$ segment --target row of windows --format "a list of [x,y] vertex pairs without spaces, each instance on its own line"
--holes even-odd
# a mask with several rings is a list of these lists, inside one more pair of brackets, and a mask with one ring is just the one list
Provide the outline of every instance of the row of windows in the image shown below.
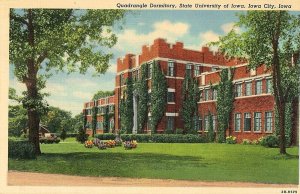
[[[252,81],[245,81],[245,84],[241,83],[236,83],[235,86],[235,97],[239,97],[244,96],[242,95],[248,96],[252,95]],[[262,80],[256,80],[255,83],[255,95],[259,95],[263,93]],[[270,79],[266,79],[266,88],[265,93],[271,93],[272,91],[272,80]],[[245,87],[245,91],[243,93],[243,86]]]
[[[244,122],[243,131],[251,131],[253,128],[253,131],[260,132],[262,129],[262,113],[260,112],[254,112],[254,116],[253,125],[252,124],[252,117],[251,113],[244,113]],[[272,132],[273,126],[273,113],[271,112],[265,112],[265,117],[264,128],[265,132]],[[241,131],[242,127],[241,125],[242,121],[242,114],[240,113],[236,113],[234,119],[234,130],[237,131]]]
[[[104,114],[106,110],[107,107],[105,106],[101,107],[97,107],[97,113],[100,114]],[[108,108],[109,113],[113,113],[114,111],[114,105],[109,105]],[[86,109],[86,114],[88,115],[92,115],[92,109]]]
[[[98,129],[102,130],[104,127],[103,126],[103,122],[102,121],[98,121],[96,125],[96,129]],[[114,121],[112,118],[108,124],[110,126],[107,128],[112,129],[114,126]],[[92,123],[88,121],[89,122],[87,122],[85,127],[89,129],[92,129]]]
[[217,100],[217,89],[213,88],[215,89],[208,89],[200,90],[200,101],[216,100]]

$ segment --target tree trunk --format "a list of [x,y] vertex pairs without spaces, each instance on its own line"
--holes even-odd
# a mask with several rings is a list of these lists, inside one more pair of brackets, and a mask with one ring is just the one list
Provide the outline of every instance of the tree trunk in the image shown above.
[[278,110],[279,122],[280,133],[279,131],[280,137],[279,135],[280,140],[279,144],[280,148],[280,154],[286,154],[286,147],[285,143],[286,145],[285,134],[285,109],[286,105],[285,103],[281,103],[278,107],[277,105]]
[[39,141],[39,123],[40,121],[38,113],[36,110],[28,110],[28,118],[29,136],[29,141],[33,143],[35,148],[35,151],[36,155],[40,155],[41,153]]

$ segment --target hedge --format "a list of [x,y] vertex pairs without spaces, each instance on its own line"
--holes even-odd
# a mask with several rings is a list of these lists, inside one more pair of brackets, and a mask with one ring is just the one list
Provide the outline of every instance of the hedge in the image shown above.
[[[68,133],[67,131],[66,138],[75,137],[76,137],[78,133]],[[60,133],[58,133],[54,134],[58,137],[60,137]]]
[[[151,142],[156,143],[207,143],[208,141],[206,136],[201,136],[190,134],[185,135],[179,134],[155,134],[151,135],[147,134],[121,134],[121,139],[124,141],[137,140],[138,142],[151,143]],[[102,140],[106,140],[115,139],[116,135],[112,134],[98,134],[94,137]]]
[[33,144],[27,140],[13,140],[9,139],[8,144],[8,156],[9,158],[22,159],[35,159],[36,157],[35,152],[35,148]]

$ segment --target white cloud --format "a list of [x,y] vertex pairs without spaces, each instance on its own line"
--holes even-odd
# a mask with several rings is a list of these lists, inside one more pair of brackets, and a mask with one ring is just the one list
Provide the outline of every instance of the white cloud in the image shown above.
[[67,96],[66,90],[64,85],[62,84],[60,84],[48,82],[47,84],[46,82],[46,88],[43,89],[43,91],[51,94],[51,96]]
[[74,116],[82,111],[84,102],[68,101],[67,100],[63,101],[59,101],[52,99],[47,99],[47,102],[52,106],[58,107],[64,110],[69,111],[71,112],[73,116]]
[[240,28],[239,27],[235,27],[234,24],[236,23],[231,22],[233,23],[226,23],[221,26],[221,28],[225,34],[229,33],[232,29],[236,30],[236,32],[240,32]]
[[110,64],[108,70],[107,68],[107,72],[114,73],[114,75],[117,71],[117,65],[115,64]]
[[83,92],[79,91],[75,91],[71,94],[75,97],[80,98],[86,101],[90,100],[91,99],[93,94],[90,92]]
[[201,33],[200,32],[199,37],[201,41],[201,44],[204,45],[210,42],[217,41],[219,40],[219,35],[216,33],[212,31],[207,31],[203,33]]
[[134,53],[139,53],[142,45],[147,45],[152,43],[154,39],[160,38],[164,38],[168,40],[170,42],[174,42],[185,35],[188,34],[190,26],[186,23],[179,22],[173,23],[168,20],[164,20],[164,21],[154,23],[153,26],[153,31],[150,32],[145,34],[141,34],[136,31],[137,30],[131,29],[127,29],[125,30],[121,33],[117,34],[118,40],[116,47],[119,50]]

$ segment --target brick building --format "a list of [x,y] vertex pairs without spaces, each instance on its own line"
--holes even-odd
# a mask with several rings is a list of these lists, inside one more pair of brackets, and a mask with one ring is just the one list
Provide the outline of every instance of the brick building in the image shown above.
[[[94,102],[87,102],[84,106],[84,112],[87,118],[87,133],[91,134],[90,125],[92,120],[91,113],[91,107],[96,106],[100,108],[105,106],[114,107],[113,111],[114,115],[110,118],[110,131],[116,131],[120,130],[120,122],[119,107],[122,93],[126,87],[125,81],[130,75],[134,79],[139,79],[141,65],[148,65],[148,76],[149,94],[151,91],[151,70],[154,61],[158,62],[166,78],[168,87],[168,92],[167,107],[165,111],[165,115],[157,126],[157,133],[163,133],[168,128],[174,130],[177,128],[183,128],[183,123],[180,114],[180,110],[182,106],[182,101],[181,94],[183,81],[186,73],[198,80],[200,92],[200,101],[197,103],[199,116],[197,123],[195,126],[200,133],[206,133],[208,126],[208,113],[213,114],[213,125],[215,130],[217,127],[216,102],[218,93],[212,86],[216,85],[220,80],[220,71],[224,68],[234,67],[233,79],[235,96],[234,107],[228,129],[226,133],[237,137],[238,141],[245,139],[254,140],[264,135],[274,133],[274,98],[271,93],[272,87],[271,71],[263,65],[253,70],[247,69],[247,63],[236,59],[226,60],[221,53],[210,51],[208,47],[203,47],[200,51],[185,49],[183,43],[177,42],[173,45],[168,43],[163,39],[156,39],[151,46],[143,46],[140,55],[127,54],[123,59],[117,59],[117,70],[115,80],[115,92],[114,96],[101,99]],[[97,118],[98,123],[97,128],[97,133],[103,133],[103,128],[101,122],[103,122],[103,115],[99,114]],[[293,123],[293,142],[297,141],[296,140],[298,124],[298,120],[295,119]],[[298,103],[294,103],[293,110],[293,119],[298,117]],[[144,133],[151,132],[147,124],[144,129]],[[151,113],[148,113],[148,119],[151,119]],[[136,121],[133,131],[136,132]],[[136,120],[136,114],[134,114],[134,120]]]

